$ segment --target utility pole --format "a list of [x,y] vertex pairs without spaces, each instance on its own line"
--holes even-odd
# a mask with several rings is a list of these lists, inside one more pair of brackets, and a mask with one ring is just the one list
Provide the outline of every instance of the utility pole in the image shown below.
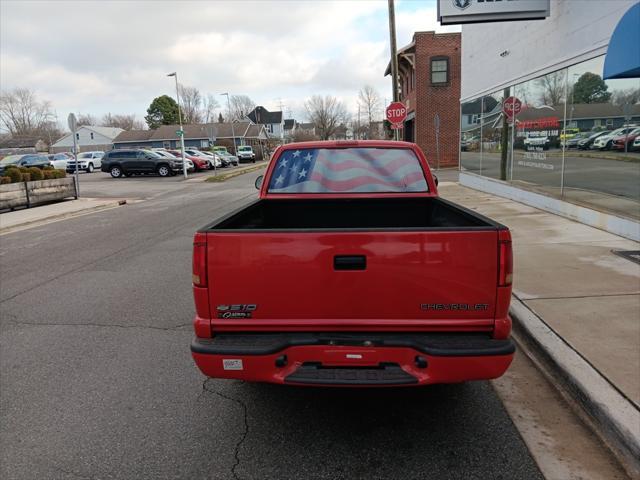
[[187,176],[187,166],[185,156],[184,133],[181,116],[181,111],[180,107],[179,98],[178,77],[177,72],[173,72],[167,75],[169,77],[173,76],[175,78],[176,92],[176,99],[178,106],[179,124],[180,132],[181,152],[183,172],[183,175],[186,180]]
[[[394,102],[399,101],[397,80],[398,80],[397,48],[396,43],[395,17],[394,0],[388,0],[389,20],[390,42],[392,85],[392,101]],[[399,140],[399,130],[394,130],[394,136],[395,140]]]

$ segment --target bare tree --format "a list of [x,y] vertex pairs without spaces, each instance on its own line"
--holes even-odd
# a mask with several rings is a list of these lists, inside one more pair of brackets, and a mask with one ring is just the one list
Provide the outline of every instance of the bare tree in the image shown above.
[[291,137],[291,141],[295,142],[299,142],[308,141],[318,140],[318,137],[312,133],[308,131],[302,130],[295,130]]
[[220,105],[212,94],[208,94],[203,98],[202,107],[202,119],[204,123],[214,123],[216,116],[216,111],[219,109]]
[[621,106],[628,104],[632,105],[640,103],[640,88],[631,87],[623,90],[615,90],[612,94],[611,100],[613,104]]
[[202,119],[201,109],[202,105],[202,96],[199,90],[194,87],[185,86],[180,83],[179,88],[180,104],[183,122],[186,124],[201,123]]
[[14,135],[26,135],[35,134],[51,130],[52,125],[56,125],[56,120],[49,101],[39,101],[34,91],[23,88],[16,88],[12,90],[0,93],[0,122],[8,132]]
[[90,126],[97,125],[97,121],[95,117],[93,115],[89,114],[79,114],[77,118],[77,125],[80,126]]
[[125,130],[143,130],[145,125],[142,121],[137,119],[135,114],[116,114],[106,113],[102,118],[100,125],[107,127],[112,127],[121,128]]
[[348,120],[348,115],[345,105],[336,98],[329,95],[325,96],[315,95],[305,102],[305,108],[310,121],[315,124],[318,134],[322,140],[326,140],[335,134],[340,125]]
[[[372,138],[372,125],[381,108],[381,99],[378,91],[373,87],[369,85],[365,85],[359,92],[358,97],[358,103],[359,107],[365,115],[367,119],[367,130],[368,138]],[[358,120],[359,131],[361,129],[360,120]]]
[[565,86],[565,71],[559,71],[557,72],[548,74],[536,80],[536,84],[542,89],[539,99],[544,105],[551,106],[556,106],[564,102]]
[[234,121],[243,120],[245,116],[253,110],[256,106],[255,102],[249,97],[245,95],[234,95],[229,98],[230,104],[230,112],[228,108],[227,115],[227,121]]

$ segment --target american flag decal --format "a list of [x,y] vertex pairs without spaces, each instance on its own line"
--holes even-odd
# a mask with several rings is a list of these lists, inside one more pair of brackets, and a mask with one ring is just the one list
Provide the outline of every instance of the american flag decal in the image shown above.
[[276,193],[351,193],[374,192],[427,192],[428,188],[422,168],[416,155],[408,149],[358,148],[338,149],[311,149],[286,150],[279,158],[271,177],[269,192]]

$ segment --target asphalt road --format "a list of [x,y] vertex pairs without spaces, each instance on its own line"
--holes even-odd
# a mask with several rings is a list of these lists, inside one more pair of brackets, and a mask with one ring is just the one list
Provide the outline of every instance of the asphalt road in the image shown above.
[[398,390],[308,389],[204,379],[191,360],[189,347],[194,310],[190,289],[191,236],[196,228],[254,198],[254,172],[220,184],[193,183],[159,179],[124,179],[115,187],[96,176],[94,194],[109,188],[143,192],[146,201],[0,236],[0,479],[134,479],[138,478],[231,479],[536,479],[542,476],[489,382]]

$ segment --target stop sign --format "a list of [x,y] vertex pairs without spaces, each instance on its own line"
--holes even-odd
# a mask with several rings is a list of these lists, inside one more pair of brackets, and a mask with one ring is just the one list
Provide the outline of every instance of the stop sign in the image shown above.
[[503,111],[509,120],[510,119],[517,115],[522,110],[522,104],[520,100],[515,97],[511,96],[504,100],[503,105]]
[[389,122],[393,124],[398,124],[403,122],[406,118],[407,114],[406,107],[400,102],[393,102],[386,108],[386,117]]

